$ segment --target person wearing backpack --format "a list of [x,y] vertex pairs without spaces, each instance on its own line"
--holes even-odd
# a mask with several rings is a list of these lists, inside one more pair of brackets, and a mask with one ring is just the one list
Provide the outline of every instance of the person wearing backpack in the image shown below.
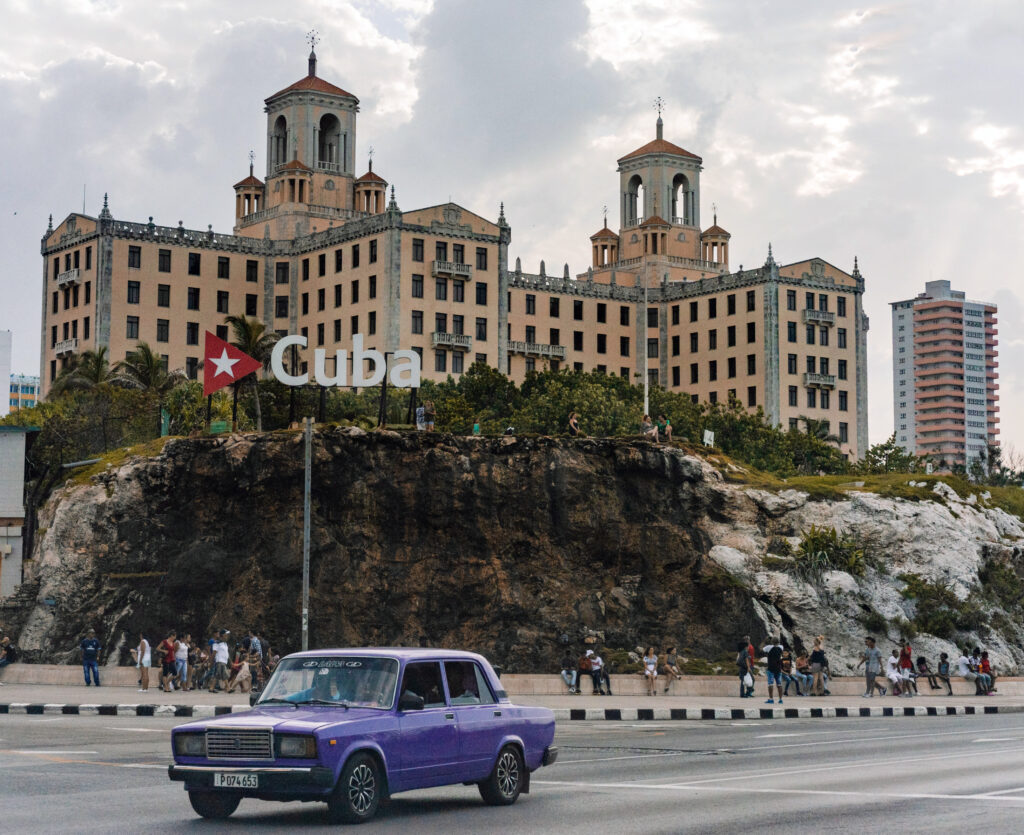
[[781,638],[768,637],[762,652],[767,656],[767,669],[766,673],[769,697],[765,703],[774,705],[773,690],[773,684],[778,696],[778,703],[783,704],[782,677],[782,664],[783,648]]
[[[10,642],[10,638],[5,636],[0,643],[0,669],[18,660],[18,652],[15,646]],[[0,681],[0,686],[4,686],[4,682]]]

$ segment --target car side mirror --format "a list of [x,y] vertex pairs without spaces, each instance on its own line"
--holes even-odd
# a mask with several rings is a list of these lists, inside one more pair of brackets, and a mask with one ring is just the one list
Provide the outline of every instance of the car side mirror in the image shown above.
[[425,702],[424,698],[408,691],[401,694],[398,705],[398,711],[404,712],[424,709]]
[[255,705],[260,693],[250,692],[249,697],[249,703],[250,707],[256,706]]

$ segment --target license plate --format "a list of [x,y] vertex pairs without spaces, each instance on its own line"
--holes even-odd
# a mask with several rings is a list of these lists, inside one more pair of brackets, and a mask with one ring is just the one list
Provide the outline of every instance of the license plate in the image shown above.
[[253,789],[258,788],[258,775],[254,774],[241,774],[217,772],[213,774],[213,787],[219,787],[232,788]]

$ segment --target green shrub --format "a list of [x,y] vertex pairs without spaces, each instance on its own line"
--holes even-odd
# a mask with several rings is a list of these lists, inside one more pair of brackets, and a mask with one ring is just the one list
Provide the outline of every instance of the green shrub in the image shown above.
[[916,612],[913,623],[917,630],[945,639],[953,639],[958,632],[969,632],[981,628],[985,622],[984,612],[972,596],[961,602],[946,582],[932,583],[915,574],[901,574],[898,578],[906,584],[901,594],[905,599],[915,600]]
[[867,632],[879,636],[883,636],[887,634],[889,625],[886,617],[873,608],[869,607],[869,609],[857,616],[858,622],[864,627]]
[[721,671],[720,667],[702,658],[691,658],[680,664],[680,671],[686,675],[716,675]]
[[781,536],[775,535],[770,538],[767,545],[767,552],[776,555],[786,557],[793,555],[793,549],[788,539]]
[[794,561],[790,558],[784,558],[778,557],[768,554],[762,558],[762,564],[765,569],[775,571],[788,571],[792,569],[794,565]]
[[797,546],[794,572],[809,582],[820,582],[822,576],[826,571],[835,570],[844,571],[854,576],[863,576],[866,570],[864,551],[850,538],[839,535],[835,528],[821,528],[813,525],[807,530],[801,533],[801,543]]

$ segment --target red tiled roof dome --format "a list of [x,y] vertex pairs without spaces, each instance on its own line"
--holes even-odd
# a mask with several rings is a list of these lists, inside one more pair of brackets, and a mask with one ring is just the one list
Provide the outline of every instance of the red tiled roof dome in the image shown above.
[[310,91],[350,98],[358,103],[358,99],[350,93],[314,75],[307,76],[267,98],[264,102],[268,102],[290,92],[301,91]]
[[373,182],[382,183],[386,185],[387,181],[382,178],[370,169],[363,175],[358,178],[355,182]]
[[591,240],[602,238],[619,238],[618,234],[609,229],[606,225],[605,227],[598,231],[598,232],[591,236]]
[[278,168],[278,170],[288,170],[309,171],[313,170],[296,159],[294,159]]
[[671,226],[668,222],[659,216],[653,215],[641,224],[641,228],[651,226]]
[[685,157],[701,161],[700,157],[668,141],[661,138],[657,138],[619,159],[618,162],[641,156],[652,154],[667,154]]
[[238,188],[251,186],[258,187],[263,187],[264,183],[253,175],[251,173],[249,176],[235,184],[233,188]]
[[731,234],[716,224],[715,224],[702,232],[702,236],[708,236],[715,235],[727,237],[731,237]]

